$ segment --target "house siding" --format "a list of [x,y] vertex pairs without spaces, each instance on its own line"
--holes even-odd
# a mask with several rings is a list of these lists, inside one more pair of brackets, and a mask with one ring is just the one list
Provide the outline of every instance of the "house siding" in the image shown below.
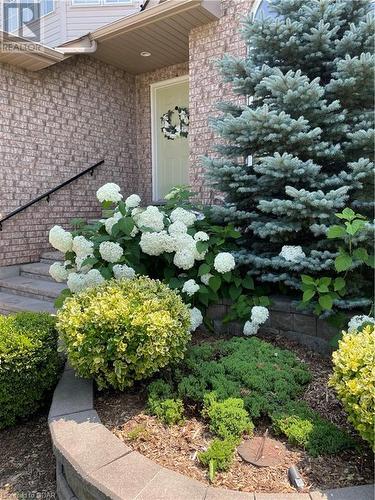
[[93,31],[98,28],[113,22],[123,17],[137,13],[139,10],[141,2],[138,0],[133,0],[133,2],[125,5],[82,6],[72,5],[72,1],[64,2],[66,13],[66,40],[71,40]]
[[246,47],[239,32],[241,21],[250,11],[255,2],[251,0],[222,0],[223,15],[219,20],[192,30],[189,39],[190,128],[189,132],[190,150],[190,180],[193,190],[197,192],[200,200],[209,203],[214,201],[216,195],[206,184],[200,159],[202,155],[215,155],[215,144],[219,144],[219,139],[215,134],[209,124],[210,118],[218,115],[217,104],[220,100],[245,104],[244,99],[234,95],[229,84],[225,84],[216,66],[216,62],[226,53],[239,56],[246,56]]
[[100,216],[100,208],[94,193],[103,183],[112,181],[118,183],[126,195],[137,189],[138,181],[135,128],[133,123],[135,114],[135,78],[123,71],[85,56],[80,56],[36,73],[32,73],[7,65],[0,66],[0,218],[30,200],[104,158],[106,163],[99,167],[93,176],[86,175],[51,196],[50,202],[42,201],[4,223],[0,236],[0,266],[37,261],[42,250],[48,247],[48,230],[55,224],[66,226],[73,217],[94,218]]

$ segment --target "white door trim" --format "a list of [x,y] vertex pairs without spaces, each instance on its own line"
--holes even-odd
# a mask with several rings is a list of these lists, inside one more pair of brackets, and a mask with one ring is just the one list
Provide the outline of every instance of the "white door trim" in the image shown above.
[[156,116],[156,90],[162,88],[175,85],[175,84],[183,82],[189,82],[189,75],[185,75],[179,77],[154,83],[150,85],[151,107],[151,133],[152,155],[152,197],[153,201],[160,201],[160,197],[157,191],[157,165],[156,165],[158,154],[157,145],[157,141],[156,139],[160,124],[160,117]]

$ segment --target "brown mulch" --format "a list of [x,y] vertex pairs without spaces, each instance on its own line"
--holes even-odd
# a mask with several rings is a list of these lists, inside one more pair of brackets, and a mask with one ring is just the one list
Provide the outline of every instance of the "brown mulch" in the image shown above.
[[31,418],[28,422],[0,431],[0,500],[33,499],[57,499],[55,479],[55,461],[52,448],[47,421],[47,413],[45,412]]
[[[197,453],[206,449],[213,437],[202,420],[192,414],[187,417],[183,424],[167,427],[162,424],[154,417],[145,413],[145,395],[141,387],[137,390],[125,393],[113,392],[99,393],[96,399],[96,408],[103,423],[116,435],[134,449],[161,465],[208,484],[207,471],[201,466],[197,457]],[[241,491],[276,492],[290,492],[295,491],[289,483],[287,477],[288,468],[296,465],[305,483],[306,491],[319,488],[326,489],[371,483],[373,479],[372,455],[369,449],[350,450],[342,453],[338,456],[328,456],[317,458],[311,458],[302,450],[289,445],[285,440],[278,437],[287,446],[287,452],[282,463],[276,467],[260,468],[246,463],[236,454],[235,459],[229,471],[217,473],[213,485]],[[294,351],[300,360],[307,363],[312,374],[312,381],[307,388],[303,399],[324,417],[349,431],[354,436],[354,431],[347,422],[346,415],[331,389],[326,386],[331,369],[330,361],[294,342],[279,337],[272,340],[273,344]],[[264,422],[256,427],[255,436],[263,435],[269,423]]]

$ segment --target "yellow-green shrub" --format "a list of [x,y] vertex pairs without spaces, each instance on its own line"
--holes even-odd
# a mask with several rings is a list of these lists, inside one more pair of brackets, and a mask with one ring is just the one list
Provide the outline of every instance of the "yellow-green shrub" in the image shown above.
[[330,385],[335,388],[338,396],[348,414],[348,418],[363,439],[369,442],[374,449],[375,447],[374,437],[375,415],[375,370],[374,366],[375,358],[375,332],[373,324],[365,327],[362,331],[351,333],[345,333],[341,341],[339,341],[339,349],[333,353],[333,358],[334,370],[330,380]]
[[137,380],[147,378],[165,366],[183,357],[190,335],[189,331],[190,317],[187,306],[183,303],[178,294],[159,281],[144,277],[140,277],[132,280],[109,281],[100,286],[85,291],[67,299],[58,313],[57,327],[62,336],[70,363],[81,377],[93,377],[100,388],[111,386],[121,390],[132,385]]

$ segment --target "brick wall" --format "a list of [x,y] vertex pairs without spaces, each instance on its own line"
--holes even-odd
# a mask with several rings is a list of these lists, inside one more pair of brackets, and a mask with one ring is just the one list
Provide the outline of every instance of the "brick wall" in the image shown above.
[[85,56],[80,56],[36,73],[27,72],[21,69],[6,65],[0,65],[0,216],[4,215],[101,159],[105,159],[105,165],[99,167],[93,177],[87,175],[52,196],[50,203],[42,201],[6,222],[0,235],[0,266],[37,260],[42,249],[48,247],[48,230],[55,223],[66,225],[72,217],[94,217],[99,215],[99,207],[95,197],[95,190],[105,182],[114,181],[122,187],[125,194],[136,191],[138,181],[135,140],[135,78],[120,70]]
[[216,105],[218,101],[239,99],[233,96],[230,86],[224,84],[214,64],[225,52],[240,55],[245,55],[245,46],[238,32],[241,19],[250,10],[253,0],[223,0],[224,15],[220,20],[192,31],[190,37],[190,61],[133,77],[121,70],[105,64],[87,56],[79,56],[34,74],[8,65],[0,65],[0,216],[8,213],[31,199],[103,158],[107,162],[92,176],[85,176],[52,196],[49,204],[43,201],[7,222],[0,233],[0,266],[37,260],[42,250],[48,246],[48,230],[54,224],[67,225],[70,219],[78,216],[91,218],[99,216],[99,208],[95,198],[95,190],[105,182],[114,181],[122,187],[124,194],[138,192],[146,203],[152,200],[150,84],[190,73],[190,179],[193,187],[207,203],[212,200],[212,194],[205,184],[199,156],[214,153],[214,145],[218,140],[210,129],[208,119],[217,114]]
[[151,202],[152,198],[152,155],[151,132],[151,104],[150,85],[157,82],[174,78],[188,74],[189,70],[189,63],[183,63],[163,68],[147,73],[141,74],[136,76],[136,97],[137,119],[137,150],[139,177],[139,193],[143,201],[147,203]]
[[221,101],[236,101],[244,102],[237,96],[233,96],[230,84],[224,84],[221,76],[215,65],[216,61],[220,59],[225,53],[241,56],[246,55],[246,48],[239,32],[241,21],[250,10],[255,0],[222,0],[223,16],[217,21],[195,29],[191,31],[189,42],[190,59],[189,63],[190,87],[190,183],[203,201],[210,202],[213,198],[213,194],[205,184],[203,172],[200,162],[200,156],[214,154],[214,144],[220,142],[209,126],[209,118],[219,114],[216,107],[217,103]]

